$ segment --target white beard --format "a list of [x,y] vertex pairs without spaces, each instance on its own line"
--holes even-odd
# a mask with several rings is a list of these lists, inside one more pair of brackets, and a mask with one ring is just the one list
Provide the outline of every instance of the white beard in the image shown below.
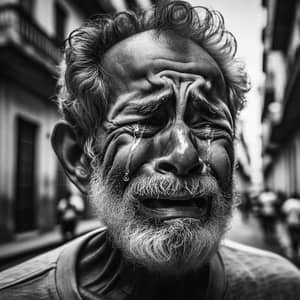
[[[112,191],[113,187],[108,186],[101,177],[101,169],[94,170],[90,186],[90,198],[96,207],[100,219],[106,226],[114,244],[121,250],[124,257],[131,263],[141,265],[145,267],[150,271],[159,272],[163,274],[171,274],[175,275],[198,269],[205,264],[216,251],[219,245],[221,239],[225,232],[232,213],[232,200],[224,199],[223,195],[218,186],[217,182],[213,178],[209,178],[208,182],[203,184],[204,188],[212,190],[214,195],[210,214],[205,221],[188,218],[182,218],[172,219],[165,222],[156,223],[138,214],[138,208],[140,204],[132,194],[132,190],[138,191],[139,188],[146,184],[148,190],[152,189],[153,194],[161,187],[153,187],[153,183],[149,183],[149,179],[145,180],[136,179],[129,185],[124,194],[120,191]],[[164,190],[168,187],[161,185]],[[135,181],[139,181],[139,183],[135,185]]]

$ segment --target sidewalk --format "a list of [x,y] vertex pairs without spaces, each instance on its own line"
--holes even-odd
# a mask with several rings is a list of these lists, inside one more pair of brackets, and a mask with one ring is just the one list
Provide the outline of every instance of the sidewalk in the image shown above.
[[[36,232],[25,235],[11,242],[0,244],[0,270],[3,265],[11,265],[14,261],[18,262],[20,259],[35,255],[56,247],[63,243],[62,236],[57,225],[54,230],[49,232],[44,233],[40,233]],[[102,225],[100,223],[97,219],[81,220],[76,230],[76,235],[78,236],[95,229]]]

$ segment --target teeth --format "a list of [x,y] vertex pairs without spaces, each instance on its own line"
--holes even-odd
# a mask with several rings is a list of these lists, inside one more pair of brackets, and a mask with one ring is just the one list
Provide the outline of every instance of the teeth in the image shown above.
[[188,200],[165,199],[147,199],[143,200],[143,204],[148,207],[153,208],[174,207],[197,207],[200,209],[205,210],[208,205],[208,199],[207,197],[203,198],[196,198]]
[[176,218],[191,218],[198,219],[206,217],[208,218],[210,213],[211,207],[211,200],[209,196],[207,197],[201,197],[189,199],[181,200],[183,199],[171,199],[153,198],[143,199],[142,202],[141,213],[152,219],[158,220],[156,219],[166,220]]

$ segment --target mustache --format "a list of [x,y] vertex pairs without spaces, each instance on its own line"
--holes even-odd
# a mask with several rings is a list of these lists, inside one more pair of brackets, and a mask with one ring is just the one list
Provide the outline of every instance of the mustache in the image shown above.
[[180,178],[169,176],[169,177],[157,175],[149,176],[139,176],[129,184],[128,189],[133,197],[138,198],[170,198],[187,197],[191,198],[207,196],[212,196],[218,194],[221,190],[216,179],[212,176],[208,174],[199,176],[187,178]]

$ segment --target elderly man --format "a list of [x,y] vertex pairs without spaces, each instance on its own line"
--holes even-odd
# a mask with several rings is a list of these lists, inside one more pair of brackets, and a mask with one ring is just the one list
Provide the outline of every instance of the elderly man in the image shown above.
[[66,47],[64,64],[61,70],[60,91],[58,103],[64,119],[55,127],[52,138],[53,147],[69,178],[84,193],[88,194],[105,227],[71,242],[62,247],[5,272],[0,277],[0,299],[241,299],[296,299],[300,294],[300,274],[294,266],[278,256],[231,243],[220,243],[229,221],[234,203],[232,184],[234,160],[233,141],[236,115],[243,105],[244,93],[249,89],[247,77],[242,64],[235,59],[236,45],[234,37],[224,29],[223,19],[220,14],[202,7],[192,9],[186,2],[174,1],[142,13],[125,12],[112,16],[95,18],[71,34]]

